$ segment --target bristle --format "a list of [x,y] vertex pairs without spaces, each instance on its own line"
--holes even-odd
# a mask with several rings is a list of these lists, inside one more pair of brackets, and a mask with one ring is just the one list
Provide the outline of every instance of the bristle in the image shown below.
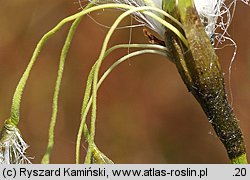
[[[228,1],[224,0],[194,0],[195,6],[202,22],[205,28],[206,33],[210,37],[212,44],[215,39],[220,43],[221,43],[223,37],[227,35],[227,30],[232,20],[235,8],[236,2],[238,0],[232,0]],[[120,3],[129,5],[137,7],[142,6],[153,6],[162,9],[162,0],[97,0],[95,4],[116,3]],[[159,22],[144,14],[139,12],[135,12],[134,16],[137,21],[143,24],[151,29],[160,35],[164,40],[165,32],[165,28]],[[241,0],[243,3],[248,4],[250,0]],[[161,14],[151,11],[160,17],[165,18]],[[218,44],[214,47],[216,48]],[[91,1],[93,0],[88,0]]]

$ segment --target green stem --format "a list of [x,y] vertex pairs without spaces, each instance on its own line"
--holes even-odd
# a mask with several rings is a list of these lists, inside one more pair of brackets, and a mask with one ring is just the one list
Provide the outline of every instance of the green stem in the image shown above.
[[50,158],[51,152],[53,148],[54,144],[54,131],[56,123],[57,114],[58,108],[58,99],[60,91],[61,83],[64,69],[65,61],[66,58],[75,32],[81,20],[81,17],[79,17],[73,22],[71,26],[64,44],[63,48],[61,52],[59,65],[57,78],[54,92],[52,109],[52,113],[49,130],[48,139],[48,143],[46,151],[42,159],[41,163],[45,164],[49,164],[50,162]]
[[[96,104],[97,100],[97,87],[99,70],[102,62],[104,58],[108,43],[111,37],[111,36],[120,22],[127,16],[135,12],[139,12],[141,11],[146,14],[149,15],[145,10],[148,10],[153,9],[155,8],[144,6],[146,7],[137,7],[129,10],[120,15],[113,24],[107,34],[104,40],[100,55],[97,61],[96,68],[95,73],[94,71],[93,88],[93,94],[92,92],[93,98],[92,110],[91,125],[90,130],[89,145],[85,161],[85,163],[89,164],[91,161],[91,155],[93,151],[94,145],[95,128],[96,116],[96,112],[97,108]],[[169,27],[170,27],[170,23],[168,23],[154,14],[151,14],[150,16],[156,20],[160,22],[164,25],[166,25]],[[175,30],[179,31],[174,27]]]
[[31,70],[41,50],[43,46],[50,37],[55,34],[56,31],[60,29],[61,25],[60,27],[55,28],[50,31],[44,35],[37,45],[35,50],[29,63],[27,67],[18,84],[13,97],[11,111],[11,120],[13,124],[18,125],[19,121],[20,105],[21,99],[23,92],[25,86]]
[[88,76],[85,92],[85,93],[82,106],[81,115],[81,121],[78,132],[77,136],[76,149],[76,164],[79,164],[80,162],[80,149],[82,133],[84,130],[84,135],[87,141],[89,141],[89,134],[88,129],[86,123],[86,119],[87,113],[85,113],[87,108],[89,108],[88,106],[88,102],[90,97],[92,86],[93,79],[95,67],[96,67],[96,63],[95,63],[92,68]]
[[247,158],[246,154],[243,154],[235,158],[231,159],[231,163],[234,164],[248,164]]
[[[11,113],[11,120],[13,124],[18,125],[19,121],[20,105],[22,95],[28,78],[31,70],[42,48],[50,37],[51,37],[59,30],[60,30],[63,25],[68,22],[76,19],[77,18],[81,17],[91,12],[102,9],[111,8],[112,8],[132,9],[136,7],[124,4],[117,4],[111,3],[109,4],[105,4],[92,7],[75,14],[66,18],[61,21],[52,29],[44,35],[38,43],[34,51],[30,61],[16,88],[13,98],[12,102]],[[149,16],[150,16],[160,22],[164,25],[173,30],[182,41],[187,45],[186,39],[184,37],[175,27],[165,21],[154,14],[150,12],[142,12],[144,13]],[[147,10],[153,10],[173,19],[175,19],[167,14],[167,13],[160,9],[152,7],[148,7]]]
[[[80,148],[82,135],[83,133],[86,140],[87,142],[89,138],[89,133],[88,128],[86,124],[86,118],[89,110],[92,103],[92,97],[90,97],[91,87],[91,86],[93,79],[93,75],[96,64],[95,62],[89,74],[86,87],[81,113],[81,121],[78,132],[77,136],[76,147],[76,164],[79,164],[80,160]],[[114,46],[107,50],[105,54],[105,58],[106,57],[113,51],[119,48],[155,48],[161,50],[167,50],[167,48],[159,45],[145,44],[121,44]],[[133,53],[131,57],[131,55],[127,55],[115,62],[103,75],[98,82],[97,89],[99,88],[101,84],[111,71],[119,64],[128,58],[138,55]],[[157,50],[156,53],[158,52]],[[146,53],[148,52],[143,52]]]
[[[64,24],[77,18],[81,17],[86,14],[97,10],[108,8],[117,8],[130,9],[134,9],[135,7],[123,4],[115,4],[111,3],[111,4],[98,5],[98,6],[87,9],[80,12],[74,15],[68,17],[64,19],[60,22],[51,30],[43,36],[37,45],[30,61],[25,71],[18,84],[15,92],[13,98],[11,112],[11,120],[13,124],[18,125],[19,120],[20,106],[21,99],[23,92],[25,86],[31,70],[42,48],[49,38],[57,32]],[[186,40],[182,34],[173,26],[157,16],[153,13],[144,11],[146,12],[142,12],[155,19],[173,31],[182,40],[184,44],[187,44]],[[152,10],[160,13],[168,17],[174,21],[176,21],[175,19],[165,12],[160,9],[152,7],[144,7],[144,10]],[[50,124],[53,126],[53,123]]]
[[[72,24],[70,28],[64,44],[63,48],[61,52],[59,65],[57,78],[55,88],[53,99],[52,111],[52,115],[50,123],[48,138],[48,143],[46,151],[42,159],[41,163],[45,164],[49,164],[50,162],[50,158],[51,152],[53,148],[54,144],[54,131],[56,123],[57,114],[58,108],[58,99],[60,91],[61,84],[63,73],[65,62],[65,60],[67,56],[73,37],[78,26],[81,21],[82,17],[78,17]],[[93,6],[94,5],[94,1],[90,3],[82,10],[85,10]]]
[[246,155],[246,149],[243,136],[237,119],[229,102],[228,101],[224,83],[224,77],[220,65],[218,57],[213,48],[201,22],[192,0],[178,0],[178,9],[183,27],[189,46],[189,51],[181,51],[181,46],[175,46],[178,53],[176,54],[185,54],[178,57],[185,57],[181,58],[184,63],[184,65],[177,66],[179,72],[186,72],[184,73],[180,73],[184,82],[185,82],[188,88],[194,96],[201,106],[217,135],[223,144],[232,163],[243,163],[247,162]]

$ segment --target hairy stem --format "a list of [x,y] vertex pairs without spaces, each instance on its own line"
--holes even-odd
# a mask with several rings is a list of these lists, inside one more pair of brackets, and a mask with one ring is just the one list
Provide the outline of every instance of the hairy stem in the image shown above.
[[80,18],[77,18],[72,24],[69,31],[63,47],[61,52],[59,65],[57,78],[54,92],[52,108],[52,113],[49,130],[48,139],[48,143],[46,151],[42,159],[41,163],[45,164],[49,164],[50,162],[50,158],[51,152],[53,148],[54,144],[54,131],[56,123],[57,114],[58,108],[58,99],[60,91],[61,83],[64,69],[65,61],[67,55],[75,32],[81,20],[81,16]]
[[[136,7],[124,4],[117,4],[111,3],[109,4],[105,4],[92,7],[91,7],[73,15],[66,18],[61,21],[52,29],[44,35],[38,43],[34,51],[30,61],[19,82],[17,86],[13,97],[11,111],[11,120],[13,124],[18,125],[19,121],[20,108],[21,98],[28,78],[32,68],[42,48],[50,37],[51,37],[66,23],[70,21],[72,21],[89,13],[95,11],[108,8],[113,8],[132,9]],[[144,13],[160,22],[165,26],[173,30],[171,31],[175,32],[178,37],[187,45],[187,42],[183,35],[173,26],[157,16],[154,13],[145,11]],[[152,10],[158,12],[171,19],[173,20],[175,19],[162,10],[158,8],[152,7],[148,7],[144,10]]]
[[[100,55],[99,56],[98,61],[97,59],[96,69],[94,73],[93,86],[93,90],[92,97],[93,95],[92,114],[90,132],[89,145],[85,161],[85,163],[90,163],[91,161],[91,155],[93,150],[94,144],[95,129],[96,115],[97,108],[96,104],[97,100],[97,87],[99,70],[102,62],[104,58],[108,43],[114,31],[117,27],[120,22],[127,16],[135,12],[140,12],[140,11],[148,15],[149,15],[156,20],[160,22],[165,26],[168,27],[172,27],[172,25],[171,25],[165,21],[164,21],[156,15],[154,14],[148,14],[148,12],[144,10],[147,10],[154,9],[154,8],[146,6],[144,7],[137,7],[129,10],[120,15],[113,24],[107,34],[104,40]],[[174,26],[174,28],[171,28],[175,33],[175,29],[178,33],[179,31]],[[180,34],[175,34],[179,36],[181,33],[181,37],[182,36],[181,32]]]
[[175,17],[179,16],[182,23],[184,32],[188,42],[188,48],[184,47],[182,42],[173,34],[167,34],[166,41],[166,45],[169,45],[173,55],[178,70],[189,91],[192,93],[203,109],[219,138],[224,145],[227,151],[227,153],[232,163],[246,163],[246,151],[242,133],[238,123],[238,121],[228,101],[224,85],[224,79],[218,58],[213,48],[200,20],[197,12],[193,5],[193,0],[178,0],[178,7],[170,9],[174,12],[167,11]]
[[[82,113],[80,126],[78,132],[76,144],[76,163],[78,164],[80,161],[80,147],[82,134],[84,134],[85,139],[88,141],[89,137],[89,132],[86,123],[86,118],[92,103],[93,98],[91,96],[90,98],[91,85],[93,78],[93,74],[95,67],[96,64],[94,64],[89,74],[86,87],[83,104],[82,109]],[[134,56],[136,56],[145,53],[151,53],[155,52],[157,54],[161,53],[159,51],[160,50],[164,51],[168,50],[164,47],[159,45],[141,44],[120,44],[122,45],[117,45],[107,50],[105,54],[105,57],[110,53],[115,50],[119,48],[154,48],[159,50],[157,51],[155,50],[146,50],[134,52],[125,56],[124,56],[115,62],[103,75],[98,82],[97,87],[97,91],[100,86],[104,80],[114,68],[124,61]],[[162,52],[161,55],[165,55]]]

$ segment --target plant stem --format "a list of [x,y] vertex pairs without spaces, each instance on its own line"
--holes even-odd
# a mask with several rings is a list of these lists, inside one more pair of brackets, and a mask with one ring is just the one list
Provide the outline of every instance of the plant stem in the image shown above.
[[57,78],[54,92],[52,109],[52,113],[49,130],[48,139],[48,143],[46,151],[42,159],[41,163],[45,164],[49,164],[50,162],[50,158],[51,152],[53,148],[54,144],[54,131],[56,123],[57,114],[58,108],[58,99],[60,91],[61,83],[64,69],[65,61],[66,58],[75,32],[81,20],[81,17],[79,17],[73,22],[71,26],[66,39],[63,47],[61,52],[59,65]]
[[[48,143],[46,151],[42,159],[41,163],[45,164],[49,164],[50,162],[50,158],[51,152],[53,148],[54,144],[54,131],[56,123],[57,114],[58,108],[58,99],[60,91],[61,84],[63,73],[65,62],[72,40],[76,30],[80,22],[81,22],[82,16],[76,18],[72,24],[67,35],[64,45],[61,52],[59,65],[57,78],[54,92],[52,110],[52,115],[50,123],[48,139]],[[93,6],[95,1],[93,1],[87,5],[83,10],[83,11]]]
[[[92,7],[91,7],[73,15],[66,18],[61,21],[52,29],[44,35],[38,43],[34,51],[30,61],[19,82],[17,86],[13,97],[11,111],[11,120],[13,124],[18,125],[19,121],[20,108],[21,98],[28,78],[31,70],[42,48],[50,37],[51,37],[66,23],[70,21],[72,21],[89,13],[97,10],[109,8],[113,8],[132,9],[136,7],[124,4],[117,4],[111,3],[109,4],[105,4]],[[144,13],[149,16],[150,16],[160,22],[167,27],[177,34],[178,37],[187,45],[186,39],[184,37],[175,27],[168,23],[151,12],[146,12],[146,11],[142,13]],[[162,10],[158,8],[151,7],[147,7],[146,10],[150,10],[158,12],[174,20],[171,16]]]
[[[84,131],[84,136],[86,140],[87,142],[89,138],[89,132],[86,123],[86,118],[89,110],[92,103],[93,98],[91,96],[90,98],[91,85],[93,78],[93,74],[95,67],[96,64],[94,64],[89,74],[86,87],[81,114],[81,121],[78,132],[76,144],[76,164],[79,164],[80,160],[80,150],[81,138]],[[153,48],[158,49],[158,51],[155,51],[155,53],[159,53],[159,50],[160,50],[165,51],[168,49],[164,47],[159,45],[143,44],[121,44],[113,47],[107,50],[105,54],[105,58],[110,53],[115,50],[119,48]],[[103,75],[98,82],[97,89],[98,89],[104,80],[113,69],[122,62],[129,58],[145,53],[151,53],[154,51],[150,50],[144,50],[146,51],[142,51],[134,52],[121,58],[114,63]]]
[[102,62],[104,58],[108,43],[111,37],[111,36],[120,22],[127,16],[135,12],[139,12],[141,11],[146,14],[151,16],[153,18],[161,23],[165,26],[167,27],[171,27],[171,29],[175,29],[172,31],[175,32],[177,36],[182,36],[182,34],[177,33],[174,31],[180,32],[175,27],[160,18],[154,14],[151,14],[144,10],[151,10],[155,8],[146,6],[144,7],[136,7],[132,9],[130,9],[125,12],[118,17],[111,27],[106,36],[103,43],[102,49],[96,64],[96,68],[94,73],[93,86],[93,94],[92,92],[93,99],[92,110],[91,125],[90,130],[89,145],[85,161],[88,165],[91,161],[91,156],[93,151],[94,143],[95,130],[96,114],[97,108],[96,104],[97,100],[97,87],[99,70]]
[[167,34],[167,40],[166,44],[171,45],[177,68],[188,89],[194,96],[201,106],[207,116],[209,121],[212,125],[217,135],[226,148],[228,156],[233,163],[240,163],[247,162],[245,145],[242,133],[238,123],[238,121],[228,101],[224,85],[224,79],[218,58],[213,48],[201,22],[192,0],[178,0],[178,8],[176,14],[179,13],[181,22],[182,22],[184,31],[189,45],[187,50],[174,34]]
[[77,136],[76,145],[76,164],[79,164],[80,162],[80,149],[82,133],[84,130],[84,134],[86,141],[90,142],[89,141],[89,133],[86,122],[87,113],[86,109],[89,109],[91,105],[92,104],[88,104],[88,100],[89,102],[92,86],[93,80],[95,68],[96,66],[96,62],[91,69],[90,73],[89,73],[86,85],[85,94],[83,100],[82,108],[81,113],[81,121],[78,132]]
[[231,159],[231,163],[234,164],[248,164],[247,158],[246,154],[243,154],[235,158]]

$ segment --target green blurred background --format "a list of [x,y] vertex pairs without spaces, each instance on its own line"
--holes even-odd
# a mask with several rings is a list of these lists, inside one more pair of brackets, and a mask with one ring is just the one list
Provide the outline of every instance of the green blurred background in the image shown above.
[[[128,60],[118,67],[105,81],[98,94],[98,107],[96,137],[96,141],[101,150],[116,163],[228,163],[226,152],[216,136],[206,117],[192,95],[188,92],[175,67],[171,62],[157,55],[145,55]],[[0,0],[0,119],[1,125],[9,116],[12,96],[16,86],[26,66],[39,39],[63,18],[79,11],[79,5],[76,0],[39,1],[35,0],[14,0],[8,1]],[[55,132],[55,146],[52,156],[52,163],[74,163],[76,135],[80,121],[80,111],[87,75],[91,67],[98,56],[107,29],[96,24],[90,18],[84,17],[75,35],[66,63],[60,98],[58,121]],[[41,53],[36,64],[33,69],[25,90],[21,107],[21,120],[19,126],[24,138],[29,145],[28,154],[34,158],[33,163],[40,163],[47,144],[48,128],[51,115],[51,108],[53,92],[57,73],[59,55],[69,27],[69,23],[53,37],[49,41]],[[237,42],[238,48],[236,59],[232,67],[231,87],[233,94],[233,106],[245,136],[246,143],[248,147],[248,155],[250,155],[250,123],[249,119],[250,95],[250,45],[249,41],[250,21],[250,7],[238,2],[234,20],[228,31],[232,38]],[[228,87],[228,70],[233,51],[233,47],[228,47],[217,51],[225,73],[226,82]],[[114,10],[107,10],[92,14],[95,19],[106,25],[110,25],[119,13]],[[127,43],[130,37],[129,29],[116,30],[110,44]],[[127,49],[115,52],[106,59],[100,72],[102,72],[118,58],[127,53]],[[132,32],[132,42],[137,43],[148,42],[142,33],[142,28],[134,28]],[[86,151],[84,142],[81,147],[83,156]],[[129,17],[123,24],[131,23]]]

